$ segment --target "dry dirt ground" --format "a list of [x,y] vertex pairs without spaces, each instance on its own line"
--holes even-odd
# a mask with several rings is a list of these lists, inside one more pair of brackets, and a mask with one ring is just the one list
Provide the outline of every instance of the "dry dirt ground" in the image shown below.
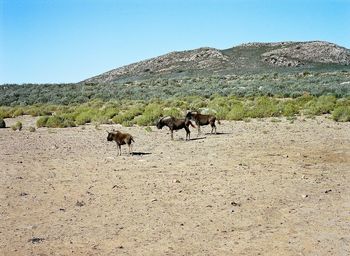
[[[204,134],[211,129],[205,126],[203,136],[196,137],[196,131],[192,130],[193,141],[184,141],[185,130],[174,133],[175,140],[171,142],[169,132],[166,128],[158,131],[154,126],[150,133],[142,127],[121,128],[121,130],[133,134],[136,142],[133,156],[128,156],[126,146],[121,157],[116,156],[117,148],[115,143],[107,142],[105,130],[121,127],[117,125],[103,125],[97,130],[94,125],[62,129],[39,128],[36,132],[29,132],[27,127],[36,121],[29,117],[20,117],[25,126],[21,132],[8,129],[0,129],[0,255],[350,255],[350,123],[337,123],[324,117],[304,120],[300,117],[293,124],[283,118],[281,122],[273,122],[268,119],[245,122],[224,122],[218,126],[219,135]],[[8,126],[17,119],[7,119]]]

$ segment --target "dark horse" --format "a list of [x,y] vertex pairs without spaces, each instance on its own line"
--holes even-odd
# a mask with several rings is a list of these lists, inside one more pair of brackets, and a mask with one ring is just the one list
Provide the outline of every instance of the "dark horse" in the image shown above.
[[[212,134],[215,129],[215,135],[216,133],[216,124],[215,126],[216,117],[213,115],[206,115],[200,114],[197,112],[191,112],[191,111],[187,113],[185,121],[193,120],[195,122],[198,127],[198,136],[200,133],[200,126],[206,125],[210,124],[212,128],[211,132]],[[221,123],[219,122],[221,121],[217,120],[219,124]]]
[[171,138],[173,141],[173,131],[176,130],[183,129],[183,127],[186,131],[186,140],[188,139],[189,141],[190,137],[190,131],[189,126],[195,127],[192,123],[191,121],[184,119],[178,119],[174,117],[170,116],[167,116],[162,118],[157,121],[156,125],[158,129],[162,129],[165,126],[169,127],[169,128],[171,132]]

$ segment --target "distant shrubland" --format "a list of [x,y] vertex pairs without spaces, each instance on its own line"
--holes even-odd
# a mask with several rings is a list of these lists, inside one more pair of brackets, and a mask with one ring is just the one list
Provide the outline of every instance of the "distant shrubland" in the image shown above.
[[14,117],[24,115],[40,116],[37,122],[37,127],[69,127],[92,123],[96,124],[117,123],[126,126],[136,125],[145,126],[151,125],[161,116],[170,115],[178,117],[184,116],[186,110],[197,110],[202,112],[215,114],[219,119],[234,120],[246,120],[250,118],[279,117],[283,116],[291,118],[298,115],[311,116],[326,114],[331,114],[335,121],[350,121],[350,72],[344,71],[322,73],[304,72],[293,74],[273,73],[269,74],[217,76],[175,79],[157,79],[111,84],[94,84],[4,85],[0,86],[0,118]]
[[[64,105],[79,104],[89,102],[95,99],[99,99],[104,101],[117,100],[142,100],[147,101],[158,98],[164,100],[171,98],[179,98],[190,96],[198,96],[206,98],[210,98],[213,94],[217,94],[221,96],[233,96],[242,97],[265,96],[290,97],[293,98],[299,97],[307,93],[314,96],[328,95],[332,95],[338,98],[350,96],[350,72],[346,70],[342,71],[328,72],[321,73],[308,71],[296,73],[272,73],[249,75],[205,76],[201,77],[187,77],[176,79],[168,79],[162,78],[137,81],[130,81],[123,83],[101,84],[82,83],[74,84],[48,84],[0,85],[0,106],[10,106],[44,104]],[[40,110],[32,108],[32,112]]]
[[300,115],[308,117],[312,117],[316,115],[331,114],[332,118],[337,121],[350,121],[350,97],[340,98],[331,95],[315,96],[306,93],[298,98],[284,98],[264,96],[245,97],[213,95],[209,98],[197,96],[192,96],[162,100],[163,99],[156,99],[147,101],[141,100],[112,100],[108,101],[98,100],[93,100],[87,103],[68,105],[60,105],[46,104],[23,106],[4,106],[0,107],[0,118],[15,117],[21,115],[28,114],[34,116],[40,116],[36,123],[37,127],[45,127],[56,128],[72,127],[88,123],[99,124],[105,124],[116,123],[125,126],[130,126],[134,125],[145,126],[153,125],[160,116],[172,115],[178,117],[183,117],[188,110],[195,110],[204,113],[208,113],[215,114],[220,120],[246,120],[250,118],[281,117],[293,118]]

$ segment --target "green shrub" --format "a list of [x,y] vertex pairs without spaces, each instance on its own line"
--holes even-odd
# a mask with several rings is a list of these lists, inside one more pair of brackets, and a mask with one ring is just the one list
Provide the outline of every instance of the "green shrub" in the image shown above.
[[262,96],[264,97],[259,97],[257,98],[247,106],[249,107],[248,113],[248,117],[254,118],[258,118],[271,117],[278,116],[281,114],[279,109],[278,108],[278,103],[275,99],[266,97],[267,96]]
[[332,113],[332,116],[333,120],[340,122],[346,122],[350,121],[350,106],[338,106],[340,107],[336,107]]
[[321,96],[317,98],[314,98],[305,104],[304,108],[305,108],[304,112],[305,114],[313,116],[314,115],[318,115],[330,113],[334,108],[336,103],[336,98],[333,96]]
[[59,128],[74,127],[76,126],[75,122],[70,118],[66,116],[62,116],[54,115],[56,116],[51,116],[48,118],[45,126],[49,128]]
[[36,122],[36,125],[38,128],[43,127],[45,127],[48,119],[49,119],[49,116],[44,116],[40,117]]
[[229,112],[226,117],[229,120],[244,120],[242,119],[246,118],[246,111],[243,105],[241,104],[236,104],[238,105],[234,105]]
[[86,111],[88,112],[83,112],[78,114],[75,119],[77,125],[82,125],[88,123],[92,123],[90,122],[94,119],[95,115],[96,114],[91,111]]
[[137,116],[142,114],[144,110],[143,107],[139,106],[135,106],[137,107],[133,107],[128,110],[127,110],[122,113],[120,113],[112,118],[112,121],[117,124],[123,124],[124,122],[128,122],[132,120]]
[[24,115],[24,110],[21,108],[17,108],[17,110],[16,108],[12,114],[12,117],[16,117],[19,116]]
[[297,101],[288,100],[288,101],[280,103],[280,108],[283,115],[284,116],[293,116],[299,114],[299,107],[296,102]]
[[182,111],[181,111],[177,108],[165,108],[163,112],[163,115],[166,116],[172,116],[177,118],[181,118],[183,116]]
[[142,126],[150,125],[154,125],[154,124],[159,117],[162,116],[162,108],[159,104],[155,103],[150,103],[152,104],[147,105],[143,114],[136,119],[136,124]]
[[21,131],[22,129],[22,123],[19,121],[18,121],[13,125],[11,126],[12,130],[16,131],[17,130]]

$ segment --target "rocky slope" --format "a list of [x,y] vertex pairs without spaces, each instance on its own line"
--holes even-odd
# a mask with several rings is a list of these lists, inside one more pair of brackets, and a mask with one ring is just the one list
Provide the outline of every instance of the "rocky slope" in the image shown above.
[[220,74],[249,73],[272,72],[281,71],[285,72],[302,69],[333,68],[344,68],[348,69],[350,64],[350,50],[328,42],[316,41],[309,42],[291,42],[269,43],[252,43],[244,44],[224,50],[220,50],[206,47],[193,50],[177,52],[173,52],[154,58],[142,61],[118,68],[88,79],[82,82],[89,83],[110,83],[124,81],[142,80],[152,78],[158,78],[177,77]]

